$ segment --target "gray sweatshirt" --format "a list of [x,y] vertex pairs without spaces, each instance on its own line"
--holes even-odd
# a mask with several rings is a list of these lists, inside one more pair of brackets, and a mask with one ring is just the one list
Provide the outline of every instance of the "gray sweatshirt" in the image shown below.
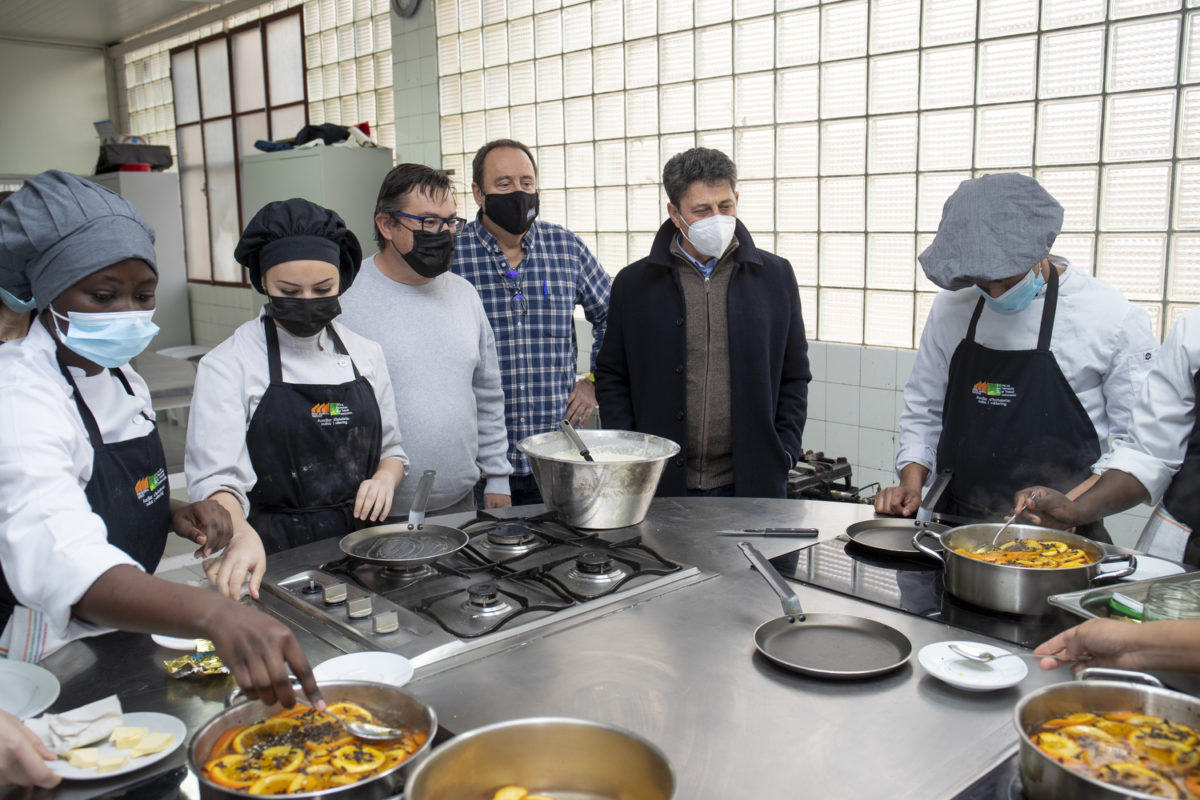
[[373,256],[366,258],[352,287],[341,298],[342,313],[338,321],[382,346],[393,385],[398,421],[411,466],[394,494],[393,514],[408,513],[418,480],[425,469],[437,469],[437,476],[427,510],[434,511],[453,505],[471,491],[481,473],[487,480],[486,493],[509,494],[507,477],[512,469],[508,459],[503,397],[494,337],[475,288],[456,274],[446,273],[419,287],[396,282],[378,271]]

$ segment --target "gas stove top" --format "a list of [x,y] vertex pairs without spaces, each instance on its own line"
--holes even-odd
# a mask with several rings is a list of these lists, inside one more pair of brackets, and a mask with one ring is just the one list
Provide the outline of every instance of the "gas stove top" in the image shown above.
[[510,639],[553,624],[579,621],[584,617],[708,577],[695,568],[666,559],[643,543],[636,528],[584,532],[559,523],[548,514],[525,518],[502,519],[484,513],[461,527],[470,537],[466,547],[430,564],[401,568],[366,563],[341,554],[337,539],[325,540],[270,556],[263,592],[282,603],[271,604],[272,610],[343,650],[368,649],[398,652],[421,666],[471,649],[477,645]]

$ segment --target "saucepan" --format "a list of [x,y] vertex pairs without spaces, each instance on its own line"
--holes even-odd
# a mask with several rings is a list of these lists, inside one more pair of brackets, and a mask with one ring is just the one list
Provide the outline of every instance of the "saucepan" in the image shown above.
[[784,616],[762,623],[755,632],[755,645],[765,658],[786,669],[810,676],[837,679],[855,679],[880,675],[900,668],[911,657],[912,645],[908,638],[893,628],[871,619],[841,614],[811,614],[803,611],[797,596],[771,564],[748,542],[740,542],[738,546],[781,599]]
[[[437,717],[433,710],[405,692],[383,684],[351,681],[332,681],[319,684],[324,698],[330,704],[345,701],[352,702],[366,708],[387,725],[426,733],[426,740],[408,759],[378,774],[348,785],[287,796],[317,798],[331,797],[337,800],[378,800],[395,795],[401,788],[405,779],[429,750],[437,729]],[[192,738],[188,746],[188,763],[200,784],[200,797],[206,800],[224,800],[254,796],[247,791],[222,786],[204,775],[203,768],[217,742],[226,731],[239,726],[253,724],[271,717],[281,711],[281,706],[264,704],[260,701],[240,701],[240,691],[235,691],[229,698],[229,706],[204,725]]]
[[1101,781],[1072,770],[1039,749],[1032,740],[1029,732],[1044,722],[1077,713],[1102,714],[1116,712],[1134,713],[1157,717],[1200,730],[1200,699],[1164,688],[1153,676],[1119,670],[1088,668],[1080,671],[1078,680],[1050,685],[1028,694],[1019,701],[1014,712],[1014,722],[1020,739],[1019,762],[1025,795],[1033,800],[1124,800],[1131,798],[1150,800],[1168,795],[1155,795]]
[[346,555],[368,563],[401,568],[415,568],[457,552],[469,542],[468,533],[450,526],[424,523],[425,509],[436,474],[436,470],[426,470],[422,475],[415,494],[412,509],[406,522],[382,525],[365,528],[347,535],[340,540],[339,547]]
[[[960,548],[970,552],[992,543],[1003,523],[980,523],[953,528],[943,534],[920,529],[913,538],[913,546],[944,564],[943,580],[946,590],[965,601],[988,609],[1015,614],[1041,614],[1049,611],[1048,596],[1085,589],[1097,581],[1124,577],[1136,570],[1136,558],[1131,554],[1107,554],[1098,543],[1080,535],[1054,529],[1022,524],[1009,525],[1006,537],[1062,542],[1087,554],[1089,561],[1085,566],[1045,568],[989,563],[955,552]],[[1128,562],[1125,569],[1101,573],[1101,563]],[[928,545],[926,538],[936,539],[941,548],[940,553]]]

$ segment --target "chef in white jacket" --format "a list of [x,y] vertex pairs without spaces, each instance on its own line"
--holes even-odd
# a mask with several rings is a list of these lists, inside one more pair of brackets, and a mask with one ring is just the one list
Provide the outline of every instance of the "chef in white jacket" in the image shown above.
[[[934,472],[949,469],[955,473],[937,510],[972,519],[998,519],[1011,510],[1011,498],[1018,489],[1038,482],[1067,491],[1090,479],[1092,465],[1102,460],[1127,433],[1134,397],[1151,366],[1157,345],[1145,311],[1126,300],[1117,290],[1049,252],[1062,224],[1063,209],[1033,178],[1009,172],[964,181],[945,204],[936,238],[919,259],[928,278],[946,290],[936,297],[923,332],[912,374],[906,384],[896,465],[901,484],[878,493],[874,505],[878,512],[912,516],[921,500],[921,490]],[[1097,526],[1087,534],[1106,541],[1104,528]]]
[[210,639],[248,696],[291,704],[295,699],[288,673],[294,671],[316,705],[322,705],[310,668],[291,631],[280,622],[218,594],[152,577],[170,529],[196,542],[206,554],[224,545],[231,533],[229,517],[216,503],[189,504],[171,500],[147,385],[127,363],[148,345],[158,329],[152,320],[157,282],[153,233],[132,205],[115,193],[72,175],[52,170],[35,177],[0,206],[0,272],[23,275],[38,301],[38,316],[27,337],[0,347],[0,655],[34,662],[69,640],[113,629]]
[[1188,312],[1177,321],[1160,349],[1154,367],[1140,389],[1127,436],[1098,469],[1102,471],[1101,479],[1074,501],[1046,487],[1030,487],[1017,494],[1018,508],[1029,502],[1029,519],[1035,523],[1064,529],[1098,520],[1146,501],[1156,505],[1145,532],[1159,554],[1200,567],[1200,457],[1200,427],[1197,423],[1197,399],[1200,388],[1200,307]]
[[212,498],[230,511],[234,524],[234,541],[222,556],[205,565],[210,580],[225,594],[236,598],[248,574],[251,595],[257,597],[267,554],[347,533],[386,516],[408,460],[402,447],[391,380],[380,345],[351,331],[335,319],[341,312],[339,298],[351,285],[361,266],[361,246],[337,213],[300,198],[266,204],[247,225],[234,254],[247,269],[252,286],[268,297],[257,319],[245,323],[201,360],[194,385],[185,461],[189,495],[193,502]]

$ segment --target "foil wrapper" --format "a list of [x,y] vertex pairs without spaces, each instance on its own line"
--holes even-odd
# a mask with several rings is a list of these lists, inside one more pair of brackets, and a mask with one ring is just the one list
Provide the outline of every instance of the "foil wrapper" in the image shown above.
[[171,677],[180,679],[216,675],[228,675],[229,671],[215,651],[212,642],[208,640],[196,639],[196,653],[164,660],[164,666]]

